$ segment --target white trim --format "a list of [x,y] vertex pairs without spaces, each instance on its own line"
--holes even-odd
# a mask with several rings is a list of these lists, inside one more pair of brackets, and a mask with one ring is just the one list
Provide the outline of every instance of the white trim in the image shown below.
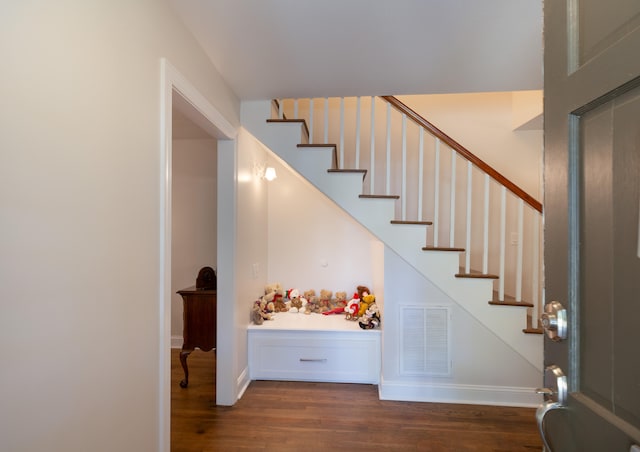
[[171,349],[181,349],[184,341],[183,336],[179,335],[172,335],[171,338]]
[[248,367],[245,367],[238,378],[236,382],[236,386],[237,388],[236,393],[238,394],[237,399],[241,398],[251,382],[249,375],[249,371]]
[[541,402],[541,397],[535,393],[535,389],[527,387],[517,387],[474,385],[438,383],[402,382],[386,381],[382,380],[379,386],[379,400],[449,403],[486,405],[499,406],[537,407]]
[[210,122],[219,131],[219,138],[234,139],[238,132],[211,103],[181,74],[164,58],[160,58],[160,181],[159,212],[160,233],[159,250],[159,365],[158,440],[158,450],[168,452],[170,448],[170,409],[171,357],[170,350],[172,341],[171,332],[171,177],[172,155],[172,116],[173,102],[172,97],[174,89]]
[[234,376],[238,358],[236,339],[230,339],[238,337],[237,322],[235,260],[236,253],[237,209],[237,140],[233,141],[226,140],[218,142],[218,181],[217,216],[218,220],[217,231],[217,266],[218,270],[217,303],[218,308],[217,325],[217,344],[225,344],[216,350],[216,404],[231,406],[239,399]]
[[235,139],[238,133],[236,128],[224,117],[220,111],[216,108],[181,74],[164,58],[162,60],[163,65],[163,69],[170,84],[170,89],[174,89],[197,110],[224,135],[224,139]]

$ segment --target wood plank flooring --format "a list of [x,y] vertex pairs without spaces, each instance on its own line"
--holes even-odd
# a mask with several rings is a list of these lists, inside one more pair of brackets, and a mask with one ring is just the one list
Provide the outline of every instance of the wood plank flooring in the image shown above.
[[542,451],[542,444],[537,433],[533,409],[503,407],[384,401],[379,401],[376,386],[366,385],[265,381],[253,381],[242,398],[232,407],[219,407],[215,405],[215,352],[194,351],[189,357],[189,387],[185,389],[178,387],[183,374],[178,358],[179,350],[172,350],[171,425],[171,448],[173,452],[257,450],[264,451],[427,451]]

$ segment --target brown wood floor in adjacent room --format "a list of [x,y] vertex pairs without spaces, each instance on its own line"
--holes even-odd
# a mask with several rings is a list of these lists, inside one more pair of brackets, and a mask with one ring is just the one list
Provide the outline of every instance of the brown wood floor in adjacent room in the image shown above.
[[365,385],[263,381],[253,381],[242,398],[232,407],[219,407],[215,405],[215,351],[207,352],[196,350],[189,357],[189,387],[185,389],[178,387],[183,374],[178,358],[179,350],[172,350],[171,427],[171,451],[176,452],[255,450],[276,451],[434,451],[542,451],[542,444],[537,433],[534,409],[503,407],[384,401],[378,400],[377,386]]

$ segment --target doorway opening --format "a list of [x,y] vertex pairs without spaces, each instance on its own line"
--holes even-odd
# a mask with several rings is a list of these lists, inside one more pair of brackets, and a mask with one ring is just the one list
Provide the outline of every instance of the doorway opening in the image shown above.
[[[182,346],[182,299],[174,292],[195,284],[199,268],[207,266],[220,270],[222,264],[230,282],[219,281],[217,293],[232,294],[233,267],[228,267],[227,262],[233,263],[234,246],[223,246],[218,250],[218,236],[227,231],[228,227],[223,220],[221,228],[218,219],[226,217],[235,206],[227,201],[226,197],[233,197],[233,188],[220,193],[218,174],[225,174],[229,168],[223,161],[222,167],[218,164],[221,149],[224,154],[233,153],[236,130],[210,102],[204,97],[166,60],[161,59],[161,110],[160,219],[160,256],[159,407],[158,413],[159,433],[159,450],[170,451],[171,407],[171,346]],[[226,362],[229,355],[221,346],[216,351],[216,368],[232,369]],[[224,382],[230,378],[223,372],[216,372],[216,395],[228,392],[226,385],[220,392],[220,381]],[[229,321],[224,315],[216,320],[218,325]],[[226,308],[218,303],[218,311],[224,314]]]

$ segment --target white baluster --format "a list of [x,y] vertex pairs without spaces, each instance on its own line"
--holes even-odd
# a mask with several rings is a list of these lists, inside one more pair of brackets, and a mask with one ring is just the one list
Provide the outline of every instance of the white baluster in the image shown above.
[[387,114],[386,137],[386,187],[385,194],[388,195],[390,194],[390,188],[391,166],[391,104],[387,103]]
[[501,199],[500,222],[500,256],[499,279],[499,292],[498,299],[501,301],[505,300],[504,291],[505,293],[505,256],[506,252],[505,248],[506,234],[506,187],[502,186],[501,189]]
[[309,143],[313,145],[314,127],[314,100],[312,97],[309,102]]
[[488,264],[489,242],[489,210],[490,202],[489,198],[490,192],[490,179],[488,174],[485,174],[484,195],[484,226],[483,233],[484,231],[483,250],[483,267],[482,272],[486,275],[488,272]]
[[370,189],[370,194],[375,194],[375,96],[371,96],[371,118],[370,155],[370,167],[369,171]]
[[407,140],[406,136],[407,120],[406,114],[402,114],[402,162],[401,185],[401,217],[404,222],[406,219],[406,197],[407,161]]
[[294,118],[292,119],[298,119],[299,115],[299,101],[297,97],[295,100],[294,98]]
[[284,118],[283,107],[284,101],[283,99],[279,99],[278,102],[278,119],[282,119]]
[[524,201],[521,199],[519,199],[518,210],[518,223],[517,260],[516,264],[517,268],[516,283],[516,301],[522,301],[522,286],[523,264],[523,219]]
[[434,242],[433,246],[438,247],[439,226],[439,206],[440,170],[440,139],[436,138],[435,145],[434,179],[434,211],[433,228]]
[[455,227],[456,193],[456,152],[451,148],[451,167],[450,190],[450,221],[449,244],[450,247],[454,247],[455,237]]
[[345,100],[343,96],[340,99],[340,145],[339,143],[340,149],[340,158],[339,169],[344,169],[344,142],[345,138],[344,133],[344,114],[345,104],[344,106]]
[[465,273],[470,273],[471,244],[471,229],[472,221],[471,223],[472,207],[472,171],[473,165],[469,160],[467,163],[467,191],[466,226],[466,238],[465,269]]
[[418,173],[418,220],[423,222],[423,190],[424,168],[424,131],[423,127],[419,127],[419,150]]
[[357,97],[356,114],[356,137],[355,147],[356,145],[355,154],[355,169],[360,169],[360,140],[361,118],[361,97],[359,96]]
[[532,327],[537,329],[538,325],[538,319],[541,313],[539,298],[539,238],[540,232],[539,217],[537,211],[533,210],[532,213],[533,222],[532,223],[532,229],[533,233],[532,242],[532,296],[531,301],[534,306],[532,311],[537,315],[534,315]]
[[324,106],[324,144],[328,144],[329,123],[329,101],[328,97],[325,97]]

